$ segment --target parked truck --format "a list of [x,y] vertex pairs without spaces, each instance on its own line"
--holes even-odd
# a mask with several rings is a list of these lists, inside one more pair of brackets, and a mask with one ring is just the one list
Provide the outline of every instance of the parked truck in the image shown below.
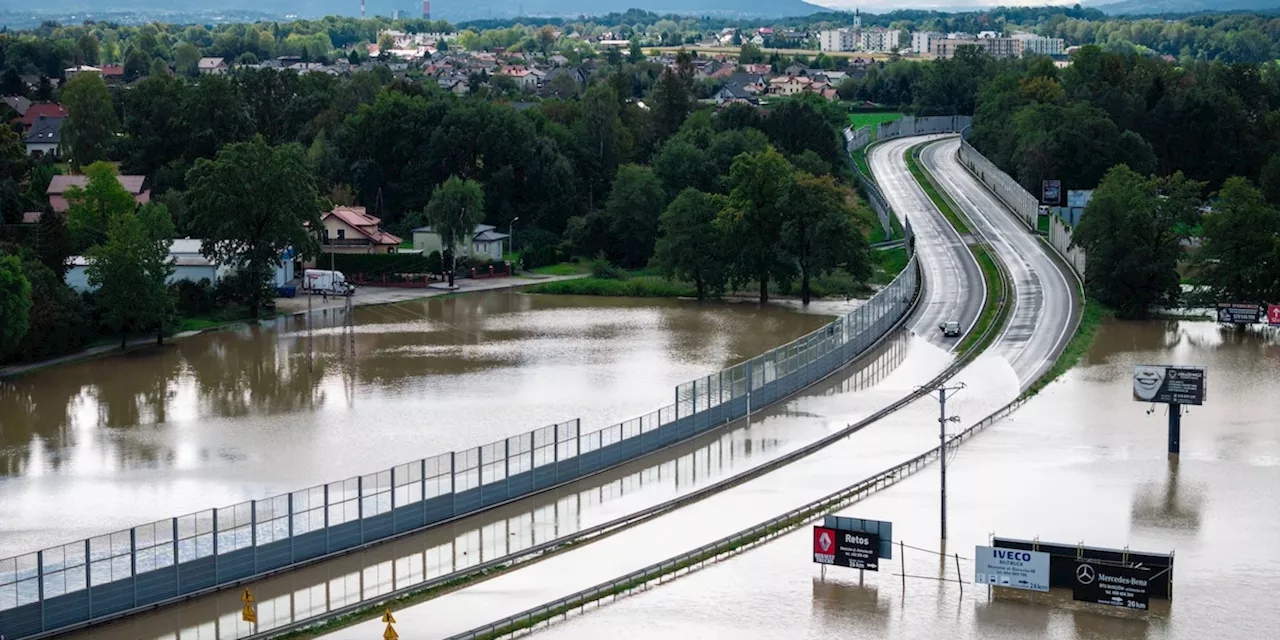
[[323,294],[339,296],[345,296],[354,294],[354,286],[347,282],[343,273],[338,271],[315,269],[306,269],[302,281],[303,290],[311,294]]

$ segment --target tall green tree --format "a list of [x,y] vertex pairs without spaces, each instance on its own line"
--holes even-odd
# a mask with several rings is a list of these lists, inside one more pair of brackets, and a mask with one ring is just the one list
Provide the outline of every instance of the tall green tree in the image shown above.
[[442,245],[446,250],[450,260],[448,285],[453,288],[458,248],[468,246],[475,233],[475,228],[484,218],[484,189],[479,182],[472,180],[464,180],[456,176],[452,176],[435,188],[424,212],[424,219],[441,238]]
[[[91,313],[81,296],[65,284],[63,276],[50,270],[41,261],[23,260],[23,267],[32,289],[32,305],[30,313],[30,327],[17,350],[17,356],[24,361],[33,361],[75,351],[84,345],[92,336]],[[55,219],[61,216],[50,216]]]
[[619,168],[606,208],[606,214],[610,223],[611,255],[619,265],[630,268],[639,268],[645,266],[653,254],[658,231],[659,220],[667,200],[661,184],[650,168],[636,165],[625,165]]
[[1204,226],[1204,243],[1201,254],[1203,279],[1219,299],[1225,301],[1263,303],[1280,300],[1280,211],[1265,201],[1260,191],[1242,177],[1234,177],[1227,180],[1220,192],[1212,214],[1205,217]]
[[1164,178],[1147,178],[1122,165],[1109,170],[1093,194],[1074,233],[1073,243],[1084,248],[1088,262],[1086,288],[1099,302],[1116,310],[1117,316],[1124,318],[1145,318],[1153,305],[1174,303],[1179,297],[1181,281],[1175,267],[1182,254],[1181,242],[1185,229],[1196,222],[1201,183],[1188,180],[1180,173]]
[[725,257],[726,249],[724,235],[716,224],[717,215],[722,206],[724,197],[705,193],[691,187],[683,190],[668,206],[661,216],[659,224],[659,236],[655,248],[654,262],[667,278],[679,278],[694,283],[698,299],[704,299],[722,291],[728,275]]
[[765,56],[759,46],[751,42],[747,41],[742,43],[738,58],[738,64],[742,65],[763,63],[765,60]]
[[21,261],[17,256],[7,255],[0,255],[0,358],[8,355],[19,345],[28,331],[32,298],[32,289],[23,269]]
[[174,301],[166,282],[175,270],[168,252],[174,231],[167,211],[162,205],[148,204],[136,212],[131,211],[112,218],[106,241],[89,250],[89,264],[86,270],[89,284],[97,289],[97,299],[104,323],[121,334],[121,348],[126,347],[128,331],[155,330],[158,344],[162,344],[166,325],[173,315]]
[[734,280],[741,284],[753,279],[759,284],[759,300],[763,303],[768,301],[768,285],[770,281],[790,277],[794,270],[794,260],[779,241],[790,205],[787,199],[791,196],[795,170],[778,151],[770,147],[763,152],[741,155],[733,162],[729,175],[730,189],[727,206],[720,214],[720,224],[728,232],[730,245],[733,249],[730,258]]
[[297,143],[271,147],[259,134],[249,141],[225,145],[213,159],[198,159],[187,175],[189,228],[195,236],[204,239],[202,250],[207,257],[247,272],[252,285],[244,293],[251,316],[257,317],[260,309],[272,299],[266,284],[281,264],[284,251],[292,247],[304,260],[317,254],[318,244],[313,234],[321,225],[316,189],[303,149]]
[[65,83],[60,98],[69,114],[61,129],[65,145],[69,150],[72,167],[77,169],[107,158],[107,152],[118,128],[118,124],[111,96],[101,76],[97,74],[86,73],[77,75]]
[[597,83],[586,90],[583,99],[583,115],[580,121],[580,140],[585,151],[587,182],[590,208],[594,208],[594,202],[603,200],[619,162],[618,141],[618,131],[622,126],[619,118],[618,95],[608,83]]
[[1259,186],[1265,199],[1274,206],[1280,207],[1280,152],[1271,157],[1269,161],[1262,168],[1259,180]]
[[653,89],[652,100],[653,125],[658,141],[665,140],[678,131],[693,107],[694,66],[691,52],[681,49],[677,56],[675,68],[665,68]]
[[180,75],[194,77],[198,75],[198,63],[202,56],[199,48],[192,44],[184,42],[177,45],[174,49],[173,54],[175,71]]
[[119,182],[115,169],[110,163],[99,161],[84,167],[84,174],[87,179],[85,187],[71,186],[64,195],[68,203],[67,219],[75,250],[81,251],[106,239],[111,220],[136,209],[138,204],[133,195]]
[[868,245],[852,202],[853,196],[849,189],[839,186],[830,175],[817,176],[798,171],[791,186],[786,219],[782,227],[781,242],[795,258],[801,281],[801,297],[803,305],[809,304],[811,297],[811,278],[842,268],[858,280],[865,280],[871,273]]

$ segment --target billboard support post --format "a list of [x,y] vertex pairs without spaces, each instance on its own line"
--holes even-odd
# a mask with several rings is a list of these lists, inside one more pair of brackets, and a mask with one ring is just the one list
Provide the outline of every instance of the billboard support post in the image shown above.
[[1180,451],[1180,423],[1181,405],[1177,403],[1170,403],[1169,408],[1168,437],[1168,453],[1171,455],[1178,455]]

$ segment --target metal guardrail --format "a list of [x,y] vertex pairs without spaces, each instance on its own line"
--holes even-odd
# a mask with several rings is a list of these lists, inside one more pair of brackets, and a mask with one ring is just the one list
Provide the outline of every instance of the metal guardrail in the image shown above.
[[[703,546],[612,580],[454,636],[447,640],[468,640],[500,637],[522,630],[576,608],[605,597],[622,594],[691,565],[717,560],[750,548],[789,532],[811,520],[814,515],[855,502],[871,493],[895,484],[936,459],[944,448],[940,445],[852,485],[757,525]],[[811,446],[821,448],[875,422],[922,397],[953,376],[977,356],[994,331],[1000,330],[1003,322],[992,322],[978,339],[945,370],[924,386],[863,420]],[[946,441],[947,448],[960,444],[1015,411],[1027,400],[1027,395],[1019,397]],[[1009,285],[1006,267],[998,255],[991,255],[1000,276],[1002,290]],[[1004,318],[1009,295],[999,297],[995,318]],[[989,247],[989,241],[979,232],[980,236]]]
[[675,387],[675,402],[649,414],[590,433],[582,433],[577,419],[478,447],[419,460],[378,472],[272,497],[168,519],[11,558],[0,560],[0,633],[13,640],[45,636],[219,590],[327,558],[559,486],[649,454],[759,410],[831,374],[880,341],[910,310],[919,291],[919,272],[914,256],[907,269],[858,309],[805,336],[725,370]]
[[[824,513],[856,502],[875,492],[892,486],[912,475],[938,458],[942,450],[941,445],[847,487],[768,520],[700,547],[575,593],[448,638],[448,640],[476,640],[498,638],[531,628],[535,625],[609,596],[622,595],[658,579],[736,554],[795,530]],[[1003,407],[969,428],[947,440],[946,446],[949,450],[1017,410],[1025,400],[1020,398]]]

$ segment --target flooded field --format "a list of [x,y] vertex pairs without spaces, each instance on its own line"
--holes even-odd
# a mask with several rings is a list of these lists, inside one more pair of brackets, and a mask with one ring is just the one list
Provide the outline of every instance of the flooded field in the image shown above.
[[291,318],[187,339],[161,349],[67,365],[0,382],[0,557],[209,507],[221,506],[380,469],[419,457],[482,444],[559,421],[580,417],[584,430],[599,428],[672,402],[673,385],[706,374],[807,333],[827,322],[823,316],[752,304],[701,304],[689,301],[538,296],[502,291],[387,306],[356,308],[350,332],[340,311],[318,316],[309,332],[305,319]]
[[[979,638],[983,639],[1060,638],[1274,638],[1280,615],[1270,596],[1280,588],[1280,551],[1275,544],[1280,518],[1274,496],[1280,482],[1280,402],[1273,389],[1280,372],[1280,332],[1264,328],[1241,332],[1207,322],[1108,323],[1100,331],[1094,348],[1078,366],[1015,414],[957,450],[948,469],[949,542],[939,543],[937,466],[843,511],[842,515],[893,521],[895,537],[909,547],[860,583],[856,571],[831,568],[824,581],[811,559],[813,535],[808,527],[737,557],[646,592],[594,609],[536,634],[548,638]],[[1174,600],[1154,603],[1152,614],[1123,615],[1079,607],[1055,593],[1054,604],[991,599],[986,589],[971,584],[973,547],[992,535],[1175,553]],[[1208,400],[1183,415],[1182,455],[1173,463],[1166,454],[1166,414],[1131,399],[1132,366],[1141,363],[1197,364],[1208,367]],[[956,561],[937,552],[959,555],[962,585],[928,578],[957,578]]]

